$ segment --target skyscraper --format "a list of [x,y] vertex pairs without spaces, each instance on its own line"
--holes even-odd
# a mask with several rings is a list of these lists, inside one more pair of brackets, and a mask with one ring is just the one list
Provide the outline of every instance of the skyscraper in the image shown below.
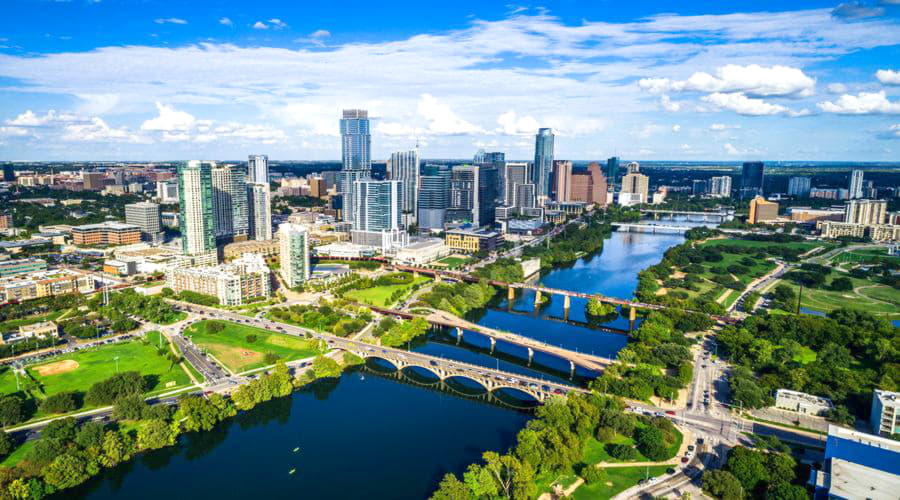
[[523,206],[534,207],[534,200],[522,200],[517,197],[517,186],[529,183],[532,187],[531,192],[534,193],[529,163],[521,162],[510,162],[505,164],[504,185],[502,200],[505,206],[519,207]]
[[864,174],[862,170],[852,170],[850,176],[849,191],[849,195],[850,199],[856,199],[861,198],[865,195],[863,193],[864,181]]
[[235,165],[225,165],[212,168],[213,203],[215,226],[215,232],[217,240],[226,242],[246,240],[249,232],[248,191],[245,172],[242,167]]
[[272,240],[272,234],[271,203],[270,191],[270,187],[268,183],[247,183],[249,215],[249,223],[248,234],[251,240]]
[[700,196],[708,193],[708,181],[701,179],[696,179],[692,181],[692,196]]
[[191,160],[178,166],[177,172],[179,191],[179,228],[181,232],[182,252],[186,255],[200,255],[216,250],[213,203],[212,180],[211,172],[216,162]]
[[725,175],[727,176],[718,176],[710,178],[709,183],[709,194],[713,197],[724,197],[726,198],[731,197],[732,183],[732,177]]
[[3,182],[15,182],[15,172],[12,164],[3,164]]
[[280,269],[282,277],[289,288],[293,288],[303,283],[309,279],[311,270],[310,265],[309,242],[309,233],[304,225],[289,223],[284,223],[279,226],[278,234],[280,249]]
[[627,206],[628,205],[638,203],[647,203],[649,195],[649,177],[640,173],[638,162],[631,162],[628,166],[628,173],[622,179],[620,194],[620,199],[626,198],[619,203]]
[[416,208],[418,204],[419,158],[418,149],[408,151],[392,153],[387,166],[387,175],[389,180],[398,180],[401,184],[401,209],[403,213],[411,214],[415,217]]
[[571,197],[572,167],[572,161],[554,160],[553,165],[553,179],[551,192],[552,196],[555,201],[570,201]]
[[789,179],[788,190],[788,194],[791,196],[795,196],[801,198],[805,198],[809,197],[811,186],[811,179],[808,177],[792,177]]
[[607,159],[607,177],[609,185],[615,187],[618,173],[619,159],[618,157],[612,157]]
[[538,199],[547,200],[551,195],[551,176],[554,154],[554,136],[551,128],[540,128],[535,138],[535,156],[533,170],[533,182],[536,186]]
[[421,177],[420,176],[418,202],[418,224],[419,228],[436,229],[442,229],[444,224],[449,203],[450,180],[451,174],[450,170],[427,164]]
[[125,205],[125,211],[126,223],[140,226],[142,239],[155,243],[160,243],[163,238],[163,232],[161,228],[160,209],[158,204],[149,202],[139,202]]
[[495,221],[495,215],[496,211],[499,187],[499,175],[498,168],[490,164],[486,164],[478,168],[478,175],[479,179],[478,184],[478,226],[492,226]]
[[492,225],[495,221],[497,174],[496,168],[487,166],[483,167],[472,165],[459,165],[452,168],[450,183],[450,196],[447,216],[449,220],[460,222],[469,222],[476,226]]
[[607,180],[603,173],[599,163],[593,162],[589,164],[587,171],[572,172],[570,179],[570,186],[569,201],[578,201],[595,204],[601,206],[607,205]]
[[342,144],[342,170],[340,191],[343,196],[342,204],[343,208],[343,220],[352,222],[354,218],[353,209],[358,205],[355,201],[355,187],[358,181],[370,179],[371,175],[371,144],[370,129],[367,110],[358,109],[344,110],[340,124],[340,129]]
[[268,155],[248,155],[248,164],[247,175],[249,179],[249,182],[262,183],[269,183]]
[[740,199],[752,199],[758,196],[764,196],[763,184],[764,180],[764,164],[761,162],[744,162],[742,167],[740,195]]
[[401,181],[394,180],[388,181],[362,180],[357,182],[356,189],[356,205],[353,209],[354,214],[353,229],[357,231],[366,231],[375,232],[400,230],[402,226],[401,211],[401,201],[402,197],[401,190],[402,185]]
[[884,224],[886,220],[887,210],[887,200],[851,200],[846,204],[845,211],[844,222],[848,223],[872,225],[877,225]]
[[505,179],[505,168],[506,162],[505,157],[505,153],[501,152],[484,152],[480,152],[481,161],[476,161],[475,164],[481,166],[491,166],[497,168],[497,173],[498,183],[496,189],[496,203],[504,203],[506,182]]

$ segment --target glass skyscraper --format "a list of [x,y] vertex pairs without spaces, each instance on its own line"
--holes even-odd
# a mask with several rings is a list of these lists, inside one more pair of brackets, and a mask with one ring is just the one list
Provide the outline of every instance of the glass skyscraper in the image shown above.
[[392,153],[387,166],[387,171],[388,179],[400,181],[401,185],[401,208],[404,213],[411,213],[415,215],[417,205],[418,193],[419,167],[419,158],[418,149]]
[[367,180],[371,177],[371,146],[370,125],[367,110],[356,109],[344,110],[340,124],[340,129],[342,144],[342,170],[340,191],[342,192],[343,220],[350,222],[354,221],[353,209],[357,206],[355,192],[355,187],[358,181]]
[[554,154],[554,136],[551,128],[540,128],[535,138],[535,154],[532,174],[538,197],[544,199],[549,199],[551,192],[551,179]]
[[269,176],[268,159],[267,155],[249,155],[248,160],[248,176],[250,182],[261,183],[269,183]]
[[353,210],[355,218],[353,222],[353,229],[360,231],[389,231],[400,230],[402,226],[401,215],[401,182],[396,180],[388,181],[364,180],[356,182],[356,197],[357,205]]
[[607,159],[607,176],[609,185],[615,187],[617,178],[619,163],[619,157],[611,157]]
[[243,241],[247,239],[249,226],[248,209],[248,195],[246,175],[242,167],[235,165],[224,165],[212,169],[213,200],[216,239],[224,241]]
[[764,178],[764,166],[763,162],[744,162],[742,168],[740,194],[740,199],[751,199],[757,196],[763,196],[764,192],[763,186]]
[[451,170],[432,165],[426,165],[419,182],[418,209],[418,224],[419,228],[436,229],[442,229],[446,218],[446,214],[449,203],[450,180]]
[[279,226],[278,236],[279,240],[281,273],[288,287],[293,288],[303,283],[309,279],[311,273],[309,243],[309,234],[305,226],[292,223],[284,223]]
[[215,222],[213,204],[212,172],[215,162],[191,160],[178,166],[177,172],[179,192],[179,228],[181,232],[182,252],[186,255],[200,255],[215,250],[216,246],[215,233]]

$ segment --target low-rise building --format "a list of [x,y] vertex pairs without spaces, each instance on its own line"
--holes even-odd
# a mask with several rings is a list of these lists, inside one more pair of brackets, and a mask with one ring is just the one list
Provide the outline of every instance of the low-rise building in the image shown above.
[[840,209],[815,209],[807,207],[791,207],[789,210],[790,221],[800,223],[814,223],[820,221],[842,221],[844,217],[844,210]]
[[778,203],[768,201],[760,196],[756,196],[750,203],[748,221],[749,224],[755,224],[768,221],[772,221],[778,218],[778,211],[779,207]]
[[224,246],[223,251],[223,257],[227,260],[241,257],[246,254],[259,254],[266,257],[279,255],[279,242],[276,238],[271,240],[253,240],[231,243]]
[[38,271],[42,271],[47,269],[47,264],[45,260],[36,258],[26,258],[22,259],[8,259],[0,260],[0,277],[13,276],[30,273]]
[[900,241],[900,225],[873,225],[828,221],[819,221],[816,226],[822,237],[827,238],[854,237],[853,238],[867,239],[877,242],[896,242]]
[[349,243],[332,243],[330,244],[318,246],[313,249],[314,254],[320,257],[327,257],[339,259],[356,259],[373,257],[377,253],[374,247]]
[[900,393],[875,389],[874,393],[870,415],[870,420],[873,433],[890,437],[896,434],[900,434]]
[[897,500],[900,489],[900,441],[831,425],[829,427],[822,470],[811,469],[809,484],[815,488],[814,498],[889,500]]
[[57,324],[52,321],[45,321],[27,325],[23,325],[19,327],[19,336],[25,339],[38,337],[36,338],[59,337],[59,329]]
[[394,262],[411,265],[424,265],[447,256],[451,254],[451,249],[441,240],[437,238],[426,238],[417,240],[411,243],[406,247],[398,250],[394,258]]
[[498,248],[501,242],[501,238],[499,233],[493,231],[465,229],[461,228],[460,229],[448,230],[445,234],[445,245],[451,249],[469,253],[486,252],[493,252]]
[[245,304],[250,298],[263,297],[267,298],[271,296],[271,273],[262,256],[257,254],[248,254],[230,263],[212,266],[172,269],[167,276],[167,286],[171,288],[177,293],[185,290],[217,297],[221,305],[231,306]]
[[804,414],[819,416],[824,416],[834,409],[832,402],[829,398],[820,397],[801,392],[785,389],[780,389],[776,391],[775,406],[777,408]]
[[0,300],[7,302],[13,300],[19,301],[74,292],[87,293],[93,291],[95,281],[93,276],[66,269],[47,271],[40,271],[23,275],[0,278]]
[[73,244],[78,245],[126,245],[140,243],[141,239],[141,229],[138,225],[115,222],[104,222],[104,223],[75,226],[72,228]]
[[112,259],[104,261],[103,266],[103,273],[113,274],[119,276],[130,276],[137,273],[137,262],[130,260],[127,261]]

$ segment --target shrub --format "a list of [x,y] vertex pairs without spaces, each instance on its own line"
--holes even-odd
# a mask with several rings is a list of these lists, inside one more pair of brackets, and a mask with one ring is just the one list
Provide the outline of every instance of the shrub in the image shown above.
[[597,429],[596,435],[596,439],[602,443],[606,443],[611,441],[615,438],[616,432],[614,428],[602,426]]
[[580,475],[584,480],[587,484],[594,484],[605,480],[607,475],[604,469],[597,467],[593,465],[586,465],[582,470]]
[[632,446],[625,444],[607,444],[606,449],[607,453],[614,458],[623,461],[633,460],[637,458],[637,450]]
[[63,392],[48,397],[39,404],[40,411],[44,413],[64,413],[76,410],[79,406],[77,401],[75,392]]
[[208,321],[206,324],[206,333],[212,334],[219,333],[225,329],[225,324],[221,322],[217,321]]
[[255,343],[258,339],[257,335],[255,334],[248,334],[246,337],[246,341],[249,343]]
[[271,353],[266,353],[264,357],[264,360],[266,364],[275,364],[280,358],[277,354],[273,353],[269,352]]

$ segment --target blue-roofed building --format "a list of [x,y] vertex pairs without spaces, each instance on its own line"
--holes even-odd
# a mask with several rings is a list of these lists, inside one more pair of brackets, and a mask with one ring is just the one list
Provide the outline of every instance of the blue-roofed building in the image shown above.
[[831,425],[829,429],[826,445],[824,468],[820,471],[812,471],[810,481],[816,488],[815,498],[893,500],[900,498],[900,442],[874,435]]

